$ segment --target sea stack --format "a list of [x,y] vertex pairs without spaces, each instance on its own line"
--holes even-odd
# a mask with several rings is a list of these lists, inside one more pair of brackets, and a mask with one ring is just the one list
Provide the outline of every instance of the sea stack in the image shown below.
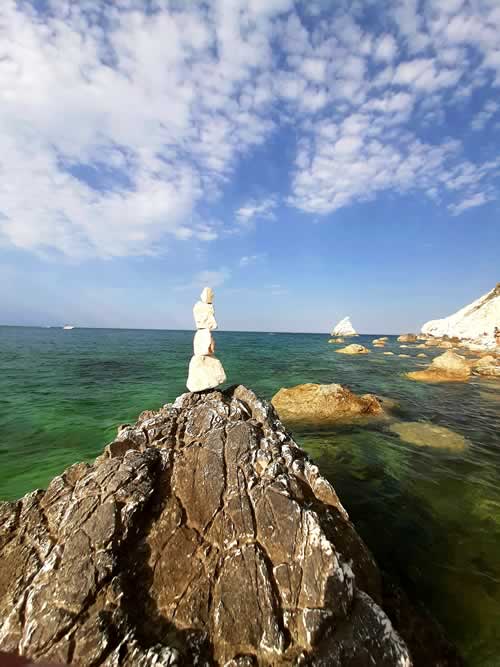
[[196,392],[214,388],[226,381],[226,376],[221,362],[213,356],[215,349],[215,343],[211,331],[217,329],[213,303],[214,294],[211,288],[205,287],[200,296],[200,300],[194,305],[193,313],[197,331],[194,337],[193,346],[193,355],[190,361],[187,388],[192,392]]
[[346,317],[340,321],[334,328],[331,333],[332,337],[341,336],[356,336],[358,335],[351,322],[349,317]]

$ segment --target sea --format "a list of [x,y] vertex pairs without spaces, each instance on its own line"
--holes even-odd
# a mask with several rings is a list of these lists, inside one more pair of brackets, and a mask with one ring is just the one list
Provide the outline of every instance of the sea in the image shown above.
[[[217,356],[222,361],[230,384],[243,383],[268,400],[281,388],[303,383],[342,383],[357,393],[374,393],[397,402],[390,419],[329,426],[305,425],[291,429],[295,438],[333,484],[356,527],[383,569],[397,576],[410,595],[423,601],[459,648],[470,667],[500,667],[500,382],[476,378],[466,383],[431,385],[408,380],[404,373],[424,367],[442,350],[425,350],[429,359],[418,358],[416,347],[401,348],[395,337],[390,335],[386,348],[372,348],[371,341],[383,332],[354,339],[373,350],[370,354],[350,356],[335,353],[340,346],[328,343],[328,335],[310,334],[216,332]],[[76,461],[92,461],[114,437],[118,424],[134,422],[141,411],[161,407],[186,391],[187,370],[192,348],[193,331],[185,331],[0,327],[0,500],[13,500],[34,489],[46,487],[51,478]],[[414,424],[449,428],[450,439],[435,436],[428,430],[416,440],[400,427]]]

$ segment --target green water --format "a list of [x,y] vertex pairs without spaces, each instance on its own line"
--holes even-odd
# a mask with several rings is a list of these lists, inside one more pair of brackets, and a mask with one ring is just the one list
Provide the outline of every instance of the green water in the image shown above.
[[[398,400],[397,421],[425,421],[452,429],[469,441],[464,450],[451,451],[407,444],[384,423],[346,426],[324,430],[306,427],[293,431],[297,441],[307,449],[336,489],[356,526],[384,568],[400,575],[405,586],[427,604],[462,651],[469,666],[496,667],[500,666],[500,382],[476,380],[466,384],[429,385],[407,381],[402,373],[425,366],[429,360],[416,358],[417,348],[402,349],[391,336],[387,350],[412,354],[410,359],[383,355],[383,349],[376,349],[369,355],[352,357],[336,354],[324,335],[217,332],[217,349],[231,383],[244,383],[268,400],[280,387],[309,382],[346,384],[355,392],[373,392]],[[46,486],[51,477],[76,461],[93,459],[114,436],[118,423],[133,421],[144,408],[158,408],[184,391],[193,332],[105,330],[63,330],[0,327],[0,499],[14,499],[33,489]],[[375,335],[355,340],[367,346]]]

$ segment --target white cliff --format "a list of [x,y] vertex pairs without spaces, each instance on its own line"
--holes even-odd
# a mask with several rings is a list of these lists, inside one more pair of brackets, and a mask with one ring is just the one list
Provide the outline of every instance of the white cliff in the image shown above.
[[424,324],[421,330],[423,334],[427,334],[437,337],[447,336],[460,338],[466,343],[480,346],[487,349],[496,347],[495,336],[495,327],[500,327],[500,282],[495,288],[475,301],[448,317],[430,321]]
[[350,336],[357,335],[357,333],[353,327],[349,317],[346,317],[340,321],[334,328],[331,333],[332,336]]

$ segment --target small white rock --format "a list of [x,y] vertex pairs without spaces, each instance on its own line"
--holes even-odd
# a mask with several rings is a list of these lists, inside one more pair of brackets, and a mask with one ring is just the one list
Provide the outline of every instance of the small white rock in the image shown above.
[[202,302],[208,304],[212,304],[214,296],[213,291],[210,287],[205,287],[202,292],[200,298]]

